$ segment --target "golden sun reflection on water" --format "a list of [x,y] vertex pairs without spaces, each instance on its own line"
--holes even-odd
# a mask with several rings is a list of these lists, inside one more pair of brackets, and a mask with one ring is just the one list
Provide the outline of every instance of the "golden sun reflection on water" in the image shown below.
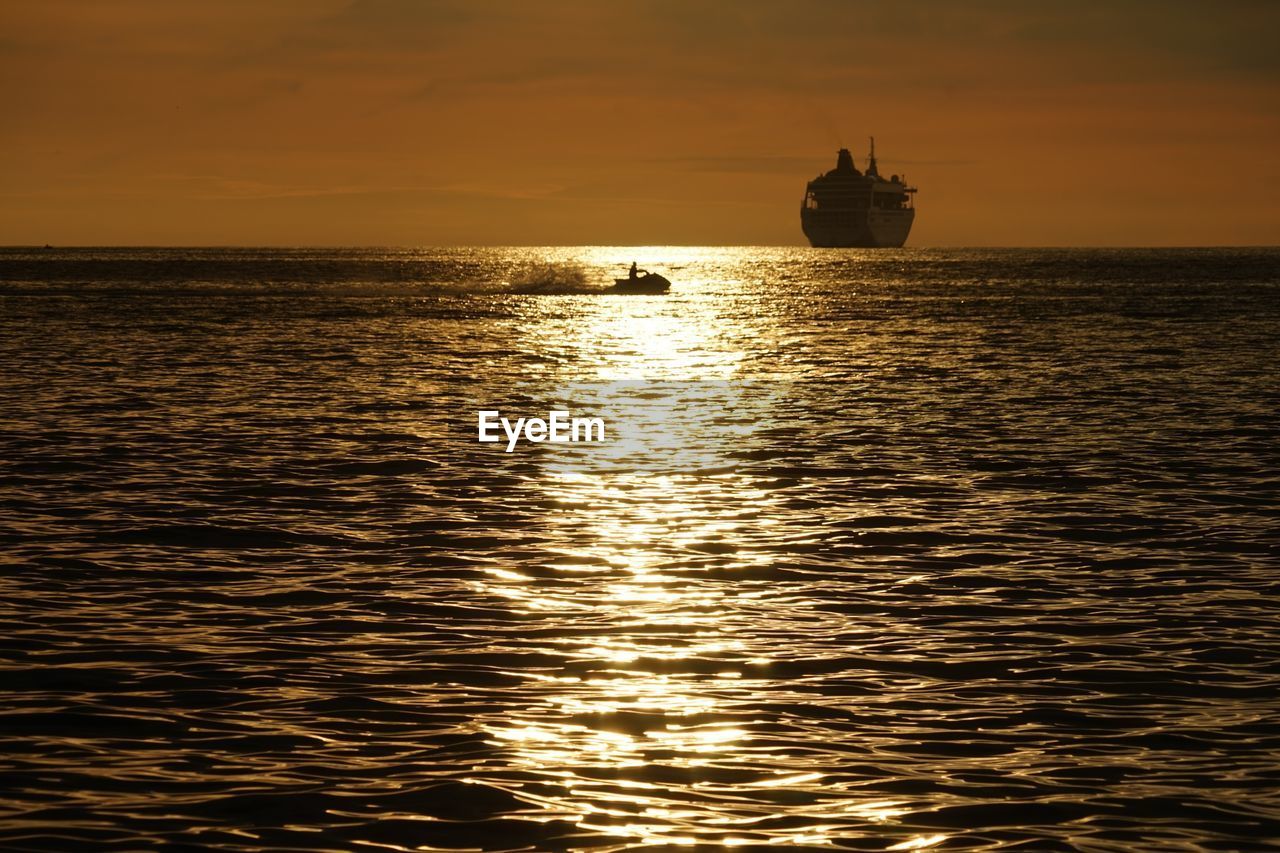
[[550,620],[539,622],[540,650],[565,665],[528,675],[523,707],[508,707],[479,721],[480,728],[518,778],[520,795],[542,807],[544,816],[571,819],[579,828],[615,837],[621,850],[637,845],[828,845],[854,822],[876,824],[908,811],[901,802],[830,795],[829,778],[763,735],[771,721],[752,707],[778,700],[777,685],[767,675],[775,650],[751,638],[767,615],[774,592],[765,583],[739,584],[738,578],[769,571],[772,558],[768,548],[752,546],[787,514],[773,489],[737,471],[739,456],[761,446],[760,432],[771,427],[785,387],[735,376],[741,354],[724,344],[734,337],[710,320],[658,303],[615,299],[571,344],[595,370],[589,381],[569,382],[555,396],[575,410],[606,413],[612,439],[603,446],[560,445],[539,457],[539,490],[558,511],[547,516],[548,559],[537,566],[491,568],[481,591]]
[[[859,850],[1250,849],[1275,815],[1276,698],[1273,527],[1277,386],[1263,366],[1280,338],[1277,250],[1072,251],[589,250],[10,250],[3,261],[6,413],[0,615],[6,624],[0,848],[207,847],[230,850],[617,850],[685,845]],[[540,417],[551,408],[610,418],[609,443],[590,447],[527,442],[514,449],[476,443],[476,408]],[[676,283],[669,297],[618,297],[603,289],[633,258]]]

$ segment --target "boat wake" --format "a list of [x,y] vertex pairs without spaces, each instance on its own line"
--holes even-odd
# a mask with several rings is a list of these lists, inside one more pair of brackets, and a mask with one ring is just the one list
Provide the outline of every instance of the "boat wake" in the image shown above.
[[588,282],[587,272],[581,265],[561,263],[542,263],[532,265],[513,276],[510,283],[511,292],[519,294],[584,294],[600,292],[601,288]]

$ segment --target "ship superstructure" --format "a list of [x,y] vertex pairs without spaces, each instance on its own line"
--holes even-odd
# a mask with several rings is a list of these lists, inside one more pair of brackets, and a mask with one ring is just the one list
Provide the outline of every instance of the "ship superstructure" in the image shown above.
[[860,248],[901,247],[907,239],[915,214],[913,198],[916,188],[906,185],[905,176],[893,175],[887,180],[879,175],[875,154],[873,137],[866,172],[857,170],[849,149],[842,148],[838,153],[836,167],[808,183],[801,209],[802,230],[813,247]]

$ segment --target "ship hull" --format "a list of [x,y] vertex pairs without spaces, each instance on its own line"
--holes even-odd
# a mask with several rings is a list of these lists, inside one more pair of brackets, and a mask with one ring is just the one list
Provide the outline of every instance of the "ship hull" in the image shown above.
[[915,209],[893,210],[872,210],[837,211],[801,209],[802,230],[812,246],[819,248],[896,248],[904,245],[909,234],[914,218]]

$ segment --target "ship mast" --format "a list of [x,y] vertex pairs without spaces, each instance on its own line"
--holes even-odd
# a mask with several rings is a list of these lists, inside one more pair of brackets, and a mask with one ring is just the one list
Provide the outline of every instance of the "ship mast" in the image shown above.
[[874,136],[870,136],[870,151],[868,167],[867,166],[866,174],[879,178],[875,154],[874,143]]

